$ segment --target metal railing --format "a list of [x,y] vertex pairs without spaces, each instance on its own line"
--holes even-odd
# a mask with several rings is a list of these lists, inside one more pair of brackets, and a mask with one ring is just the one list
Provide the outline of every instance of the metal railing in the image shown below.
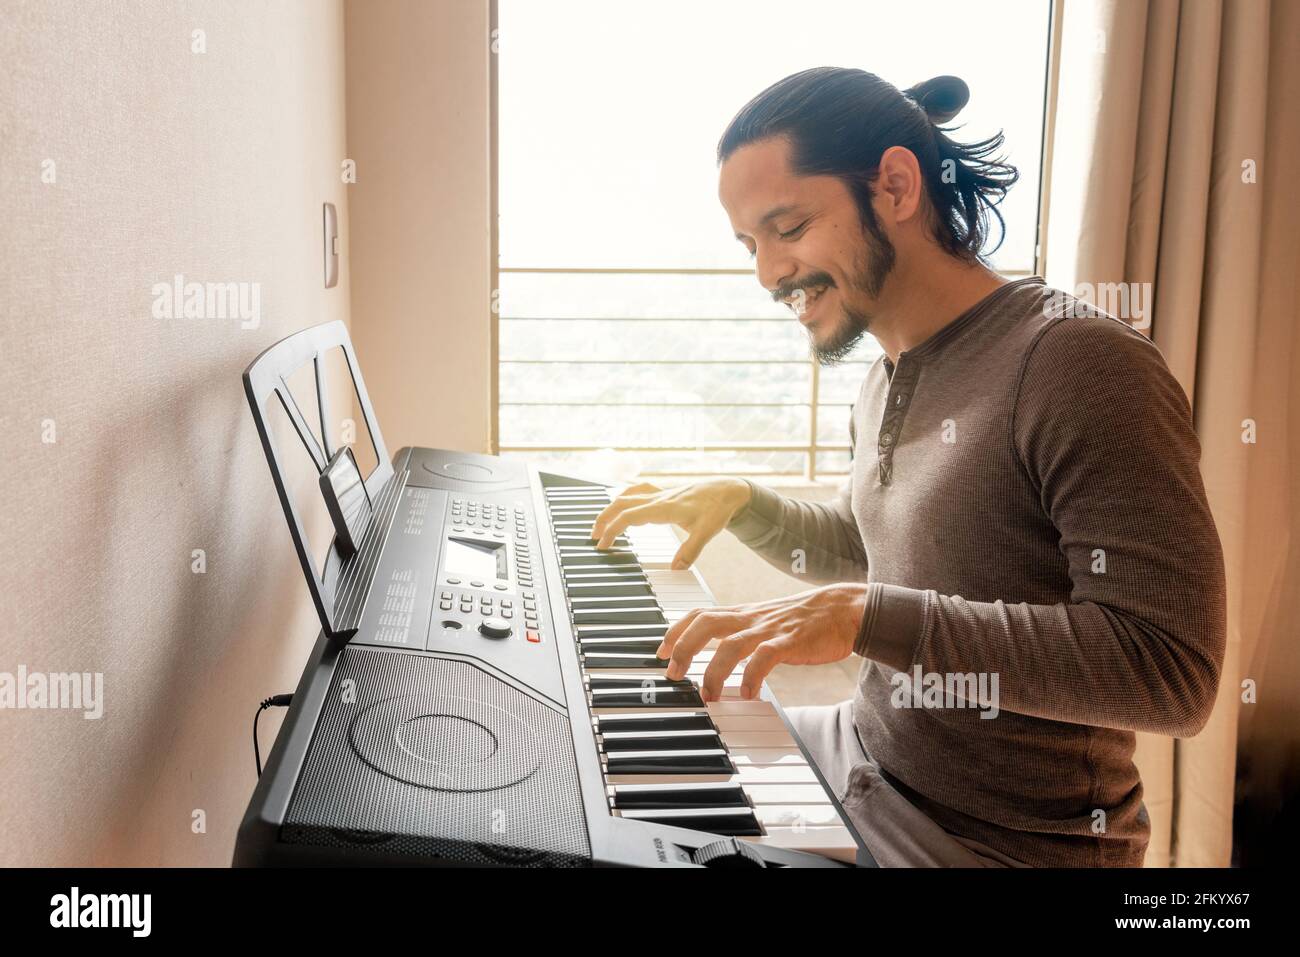
[[[566,406],[588,408],[613,408],[653,404],[668,408],[799,408],[808,406],[808,440],[795,442],[731,442],[687,444],[619,445],[613,447],[620,452],[781,452],[802,453],[805,465],[801,477],[809,482],[846,472],[818,469],[818,454],[850,451],[849,443],[818,441],[818,406],[839,404],[820,401],[820,365],[811,356],[805,359],[498,359],[499,365],[608,365],[631,366],[676,365],[704,366],[807,365],[810,369],[808,402],[711,402],[651,403],[628,401],[502,401],[498,393],[493,395],[493,434],[500,436],[500,408]],[[497,273],[558,274],[575,276],[609,274],[632,275],[753,275],[750,269],[503,267]],[[561,321],[626,322],[645,321],[790,323],[790,318],[720,316],[692,318],[668,317],[502,316],[498,319],[512,321]],[[496,453],[574,453],[597,452],[612,446],[584,443],[579,440],[567,444],[499,442]],[[702,474],[691,471],[647,469],[645,475],[680,476]],[[730,474],[794,478],[799,473],[736,472]],[[1027,270],[1000,270],[1002,275],[1015,278],[1032,274]]]

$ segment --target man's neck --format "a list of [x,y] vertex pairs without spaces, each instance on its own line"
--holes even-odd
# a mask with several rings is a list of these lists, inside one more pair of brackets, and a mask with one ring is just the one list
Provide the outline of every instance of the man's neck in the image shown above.
[[1008,281],[982,265],[961,262],[931,246],[930,251],[909,259],[911,264],[905,270],[900,264],[890,273],[869,328],[890,360],[896,363],[900,354],[922,343]]

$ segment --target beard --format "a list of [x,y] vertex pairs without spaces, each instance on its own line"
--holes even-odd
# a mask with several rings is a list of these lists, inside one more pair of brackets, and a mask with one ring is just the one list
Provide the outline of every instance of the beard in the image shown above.
[[[854,272],[849,285],[874,301],[878,297],[888,276],[895,265],[896,253],[895,248],[876,220],[869,207],[865,212],[863,227],[863,246],[855,257]],[[828,337],[819,344],[811,329],[807,329],[811,355],[823,366],[838,365],[848,358],[868,331],[873,317],[870,313],[842,304],[842,310]],[[836,286],[831,277],[822,271],[778,289],[773,297],[779,300],[786,299],[799,289]]]

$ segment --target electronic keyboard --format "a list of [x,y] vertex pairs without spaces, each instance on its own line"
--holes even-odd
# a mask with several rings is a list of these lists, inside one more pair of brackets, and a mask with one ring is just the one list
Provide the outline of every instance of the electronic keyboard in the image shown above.
[[[245,371],[246,391],[322,628],[239,830],[235,865],[738,866],[871,866],[875,864],[767,687],[752,701],[739,697],[739,669],[716,702],[702,702],[698,686],[710,652],[701,653],[682,680],[670,680],[655,651],[671,622],[714,601],[696,572],[669,569],[679,541],[667,527],[631,527],[603,552],[590,537],[592,522],[619,491],[615,486],[544,472],[521,460],[424,448],[401,449],[389,464],[344,325],[335,323],[303,331],[268,350]],[[365,501],[351,514],[353,548],[332,545],[318,569],[265,411],[278,400],[322,476],[341,452],[310,426],[286,385],[293,370],[314,363],[321,422],[328,422],[321,355],[329,348],[342,348],[381,463],[365,480]]]

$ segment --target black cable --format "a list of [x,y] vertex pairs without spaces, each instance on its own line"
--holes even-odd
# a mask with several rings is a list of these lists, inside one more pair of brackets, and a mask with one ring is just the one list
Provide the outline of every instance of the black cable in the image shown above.
[[253,739],[257,775],[260,779],[262,772],[262,767],[258,737],[258,723],[261,712],[270,707],[286,707],[292,702],[293,694],[281,694],[264,699],[260,704],[254,718]]

